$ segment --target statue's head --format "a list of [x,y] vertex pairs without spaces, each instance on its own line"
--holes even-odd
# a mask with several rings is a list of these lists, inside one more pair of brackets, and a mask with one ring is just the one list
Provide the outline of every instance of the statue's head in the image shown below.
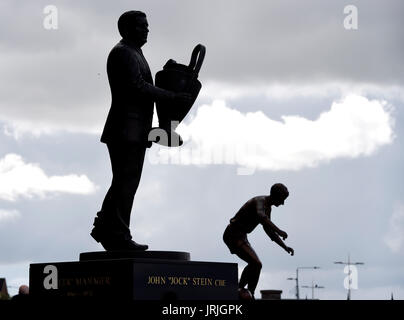
[[123,13],[118,20],[118,29],[123,39],[127,39],[132,41],[136,43],[140,47],[144,45],[147,41],[148,32],[149,32],[147,19],[146,14],[140,11],[128,11]]
[[270,196],[272,204],[276,206],[277,207],[284,204],[284,202],[289,195],[289,194],[288,190],[286,186],[280,183],[277,183],[273,185],[270,190]]

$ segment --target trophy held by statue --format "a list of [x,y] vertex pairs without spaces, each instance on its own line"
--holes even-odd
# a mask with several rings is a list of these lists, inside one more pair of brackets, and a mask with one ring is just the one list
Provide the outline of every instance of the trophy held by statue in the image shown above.
[[164,146],[175,147],[183,144],[182,138],[174,131],[178,125],[185,117],[193,105],[199,93],[202,86],[198,79],[198,75],[203,62],[206,50],[203,45],[199,44],[193,49],[189,66],[178,63],[172,59],[168,60],[161,71],[157,72],[155,79],[156,86],[170,91],[189,93],[192,98],[189,103],[181,103],[170,101],[160,101],[156,102],[156,106],[159,124],[159,128],[152,128],[148,138],[154,142]]

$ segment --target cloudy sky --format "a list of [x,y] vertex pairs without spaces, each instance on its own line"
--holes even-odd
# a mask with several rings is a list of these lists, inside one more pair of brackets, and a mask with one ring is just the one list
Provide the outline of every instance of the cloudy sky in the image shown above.
[[[295,249],[295,256],[291,257],[269,240],[259,226],[249,238],[264,265],[258,289],[282,289],[284,298],[294,298],[294,282],[285,279],[294,276],[297,267],[320,266],[319,270],[305,270],[300,273],[300,284],[309,285],[313,282],[326,288],[314,292],[319,299],[346,299],[344,268],[332,262],[348,260],[364,262],[358,269],[358,289],[352,292],[352,299],[389,299],[392,292],[397,299],[404,299],[404,181],[402,172],[404,127],[404,85],[402,1],[261,1],[209,0],[201,1],[167,0],[115,1],[4,1],[0,5],[0,277],[6,277],[12,295],[20,284],[28,283],[29,263],[78,260],[78,253],[103,249],[89,235],[94,216],[99,209],[111,178],[107,148],[98,141],[111,101],[105,66],[109,50],[120,40],[116,25],[119,15],[130,8],[147,12],[150,27],[149,42],[142,48],[154,74],[171,58],[187,64],[193,47],[200,42],[208,49],[200,75],[203,87],[196,104],[179,128],[186,142],[180,149],[169,150],[155,146],[148,150],[141,183],[135,199],[131,229],[136,241],[149,244],[150,249],[189,251],[193,260],[235,262],[242,268],[245,264],[229,253],[221,239],[228,221],[245,201],[254,196],[267,194],[272,183],[284,182],[291,193],[284,206],[272,210],[273,222],[290,234],[287,244]],[[50,3],[57,9],[57,20],[50,21],[44,9]],[[343,11],[347,5],[356,6],[357,29],[352,10]],[[301,288],[301,295],[311,297],[311,290]]]

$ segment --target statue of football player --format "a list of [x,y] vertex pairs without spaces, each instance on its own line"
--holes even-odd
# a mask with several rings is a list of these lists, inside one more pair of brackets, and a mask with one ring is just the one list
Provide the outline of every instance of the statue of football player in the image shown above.
[[[269,196],[258,196],[251,199],[245,203],[231,220],[223,235],[223,240],[230,250],[231,253],[236,255],[247,263],[241,275],[239,283],[239,297],[242,299],[254,299],[254,294],[259,278],[262,264],[247,238],[247,234],[252,232],[258,224],[262,224],[265,231],[269,238],[280,246],[287,252],[293,256],[295,251],[286,245],[281,239],[285,240],[288,236],[286,232],[278,228],[271,220],[271,205],[277,206],[283,205],[289,194],[288,189],[281,183],[272,185]],[[248,290],[244,289],[247,284]]]

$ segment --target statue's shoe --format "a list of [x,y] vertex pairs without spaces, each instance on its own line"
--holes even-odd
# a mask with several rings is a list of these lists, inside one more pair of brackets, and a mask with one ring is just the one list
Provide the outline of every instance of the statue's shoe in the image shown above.
[[119,239],[113,238],[107,236],[94,227],[90,235],[98,242],[103,246],[106,251],[144,251],[148,249],[148,245],[143,244],[139,244],[132,240]]
[[101,241],[101,243],[106,250],[109,251],[145,251],[148,249],[148,245],[136,243],[135,241],[131,240],[121,240],[117,241],[113,240],[114,241]]

